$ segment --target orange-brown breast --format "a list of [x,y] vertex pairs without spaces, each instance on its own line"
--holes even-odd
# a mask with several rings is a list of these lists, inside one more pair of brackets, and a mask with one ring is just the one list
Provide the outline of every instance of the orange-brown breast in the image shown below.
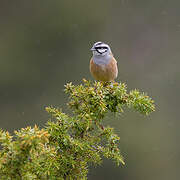
[[105,82],[108,81],[112,81],[117,78],[118,73],[117,62],[114,58],[113,56],[112,58],[109,63],[110,64],[99,65],[94,63],[93,59],[90,60],[90,71],[92,75],[96,80],[105,81]]

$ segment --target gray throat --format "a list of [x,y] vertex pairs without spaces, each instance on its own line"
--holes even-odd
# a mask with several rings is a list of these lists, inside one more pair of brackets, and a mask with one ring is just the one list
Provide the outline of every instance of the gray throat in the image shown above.
[[94,63],[98,65],[105,65],[109,63],[111,58],[112,58],[111,55],[103,55],[105,56],[99,55],[94,55],[93,58]]

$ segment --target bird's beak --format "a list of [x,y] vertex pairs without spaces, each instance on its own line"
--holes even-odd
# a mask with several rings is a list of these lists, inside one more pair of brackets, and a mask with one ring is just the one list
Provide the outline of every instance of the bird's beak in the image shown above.
[[96,49],[93,47],[89,50],[94,51]]

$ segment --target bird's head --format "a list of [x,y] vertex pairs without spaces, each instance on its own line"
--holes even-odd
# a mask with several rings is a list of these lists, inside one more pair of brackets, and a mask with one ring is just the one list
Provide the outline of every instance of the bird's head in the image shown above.
[[92,51],[94,56],[101,56],[110,55],[111,54],[111,50],[109,46],[109,45],[99,41],[100,42],[96,42],[91,49],[91,51]]

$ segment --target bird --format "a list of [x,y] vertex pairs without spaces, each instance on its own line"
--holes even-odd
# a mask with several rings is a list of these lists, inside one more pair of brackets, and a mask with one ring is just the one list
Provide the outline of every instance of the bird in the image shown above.
[[116,59],[114,58],[109,45],[103,42],[99,41],[95,43],[94,44],[90,50],[92,51],[93,55],[90,61],[90,70],[91,74],[95,80],[101,81],[104,82],[112,82],[117,78],[118,74],[118,68]]

